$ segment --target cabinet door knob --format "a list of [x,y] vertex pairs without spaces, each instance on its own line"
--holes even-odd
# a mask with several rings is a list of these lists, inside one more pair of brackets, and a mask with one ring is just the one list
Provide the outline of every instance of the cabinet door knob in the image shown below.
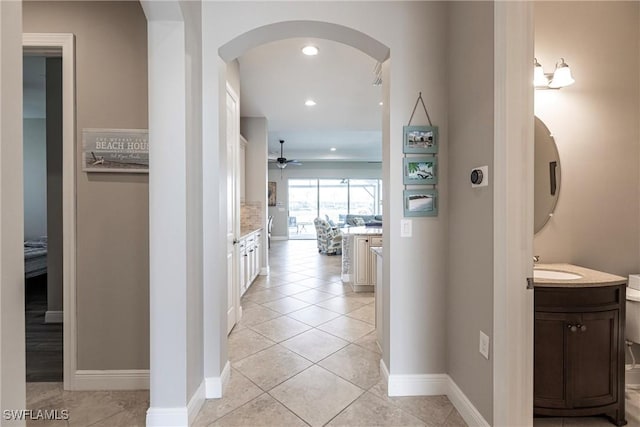
[[587,329],[586,325],[580,325],[580,330],[583,332],[585,332]]
[[572,333],[578,332],[577,331],[578,327],[575,325],[568,325],[568,327]]

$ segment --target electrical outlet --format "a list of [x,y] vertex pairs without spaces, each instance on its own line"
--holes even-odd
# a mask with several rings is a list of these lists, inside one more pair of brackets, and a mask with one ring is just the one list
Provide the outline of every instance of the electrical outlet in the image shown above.
[[489,338],[484,332],[480,331],[479,336],[479,351],[488,361],[489,357],[489,352],[490,340]]

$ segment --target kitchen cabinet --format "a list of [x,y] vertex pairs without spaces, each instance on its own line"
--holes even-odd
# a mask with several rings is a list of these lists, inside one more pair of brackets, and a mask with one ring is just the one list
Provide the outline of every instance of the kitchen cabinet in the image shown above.
[[606,414],[617,425],[625,425],[624,364],[624,348],[625,285],[596,287],[569,287],[557,288],[549,287],[535,288],[534,297],[535,314],[534,333],[534,414],[553,416],[584,416]]
[[370,251],[370,247],[378,247],[382,246],[382,237],[379,235],[368,235],[364,234],[349,236],[346,240],[343,235],[343,244],[348,244],[349,248],[345,253],[343,250],[343,257],[346,256],[350,257],[348,264],[352,270],[353,274],[343,274],[343,281],[351,282],[354,292],[374,292],[374,288],[376,279],[376,266],[377,264],[376,255]]
[[261,269],[261,251],[262,245],[261,241],[262,235],[262,231],[260,228],[259,230],[245,234],[239,240],[239,247],[240,255],[239,270],[240,292],[242,296],[247,290],[259,274]]

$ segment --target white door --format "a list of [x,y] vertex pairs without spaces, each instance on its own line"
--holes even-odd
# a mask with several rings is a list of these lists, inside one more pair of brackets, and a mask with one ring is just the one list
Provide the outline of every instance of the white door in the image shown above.
[[227,262],[227,280],[228,302],[227,318],[228,324],[228,334],[240,319],[240,301],[236,236],[238,236],[239,226],[238,185],[236,177],[238,170],[239,116],[238,98],[229,85],[227,85],[226,107],[227,129],[226,147],[227,151],[227,211],[226,232],[227,248],[226,252]]

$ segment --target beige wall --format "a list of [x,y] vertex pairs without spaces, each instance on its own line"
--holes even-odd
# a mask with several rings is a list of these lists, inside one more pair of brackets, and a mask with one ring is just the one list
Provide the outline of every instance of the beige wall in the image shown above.
[[148,177],[144,174],[89,174],[81,171],[81,132],[83,128],[147,128],[147,45],[146,20],[138,2],[24,2],[24,32],[47,32],[74,33],[76,50],[77,162],[77,297],[78,369],[147,369],[149,365]]
[[535,6],[535,55],[548,73],[552,72],[556,61],[563,56],[571,67],[576,84],[558,91],[535,91],[535,113],[548,127],[555,138],[560,157],[562,176],[559,198],[555,214],[534,239],[534,253],[541,256],[541,262],[568,262],[625,276],[640,271],[639,156],[640,152],[639,33],[640,3],[634,2],[537,2]]
[[[449,171],[450,193],[448,280],[446,303],[447,357],[447,372],[490,424],[493,418],[493,363],[478,353],[479,333],[480,329],[493,339],[493,224],[493,189],[492,182],[494,118],[493,51],[493,18],[494,8],[492,2],[455,2],[450,4],[448,58],[449,70]],[[469,175],[473,167],[489,165],[489,187],[471,188]]]

